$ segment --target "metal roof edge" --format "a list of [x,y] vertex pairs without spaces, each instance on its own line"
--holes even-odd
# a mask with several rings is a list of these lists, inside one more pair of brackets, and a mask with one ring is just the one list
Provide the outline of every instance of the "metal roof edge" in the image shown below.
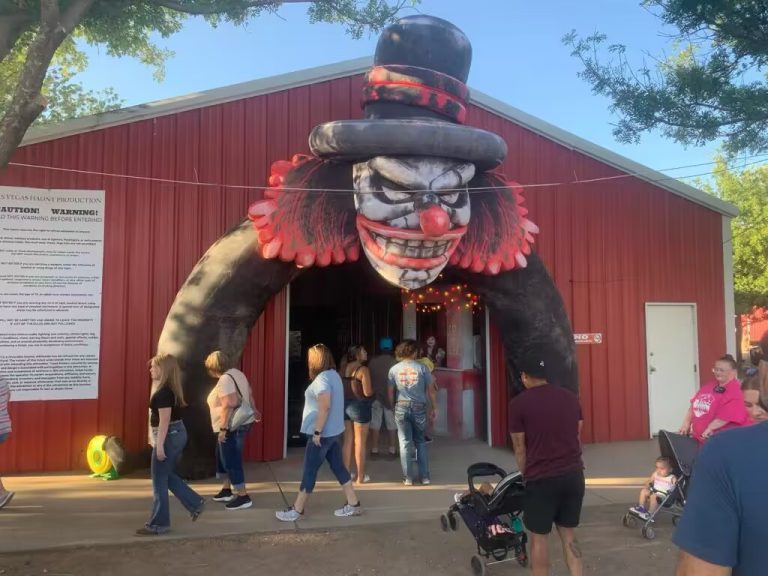
[[655,170],[649,168],[630,159],[575,135],[479,91],[472,90],[471,99],[474,104],[513,122],[570,149],[575,150],[622,171],[630,174],[680,196],[730,217],[738,216],[738,209],[733,205],[703,191]]
[[47,126],[36,127],[29,129],[20,146],[29,145],[124,124],[219,104],[330,80],[364,72],[371,67],[373,60],[371,56],[359,58],[278,75],[156,101],[94,115],[78,118]]

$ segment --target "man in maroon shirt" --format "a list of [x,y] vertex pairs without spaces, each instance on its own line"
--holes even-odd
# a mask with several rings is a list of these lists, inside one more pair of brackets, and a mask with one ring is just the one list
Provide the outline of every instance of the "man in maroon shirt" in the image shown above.
[[571,392],[547,381],[548,355],[543,349],[527,355],[517,364],[526,390],[510,401],[509,424],[516,461],[526,483],[526,494],[524,502],[524,522],[531,535],[531,557],[534,576],[546,576],[549,572],[548,538],[554,523],[560,537],[566,562],[571,576],[581,576],[583,571],[581,550],[575,538],[574,529],[578,526],[585,490],[581,443],[582,414],[578,398]]

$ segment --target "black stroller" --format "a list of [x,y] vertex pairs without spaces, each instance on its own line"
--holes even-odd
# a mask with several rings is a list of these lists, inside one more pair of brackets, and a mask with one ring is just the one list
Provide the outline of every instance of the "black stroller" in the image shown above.
[[682,513],[690,485],[690,481],[693,464],[698,450],[698,444],[690,437],[665,431],[659,431],[659,443],[661,456],[667,457],[671,461],[676,479],[675,488],[663,496],[652,492],[651,497],[658,498],[659,504],[654,512],[646,516],[641,516],[631,508],[623,517],[621,522],[625,527],[636,528],[638,523],[642,523],[642,535],[648,540],[654,539],[656,535],[653,525],[657,516],[662,513],[671,514],[673,525],[676,526]]
[[[469,493],[456,497],[456,501],[440,519],[441,527],[444,531],[457,529],[456,515],[459,515],[475,539],[478,553],[471,558],[471,566],[473,573],[477,576],[485,575],[487,566],[515,560],[522,566],[527,566],[528,560],[526,543],[527,539],[520,518],[524,493],[523,479],[520,473],[508,474],[502,469],[490,463],[475,463],[467,469]],[[475,485],[475,480],[484,477],[499,477],[500,481],[490,494],[483,494]]]

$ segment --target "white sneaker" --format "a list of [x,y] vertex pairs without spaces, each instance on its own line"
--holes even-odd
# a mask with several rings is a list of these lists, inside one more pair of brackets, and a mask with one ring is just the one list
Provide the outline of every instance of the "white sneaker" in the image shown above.
[[0,496],[0,509],[1,509],[11,502],[15,494],[13,491],[6,491],[5,493]]
[[405,486],[413,486],[413,481],[409,479],[405,478],[403,482]]
[[358,516],[362,514],[362,509],[359,501],[356,507],[345,503],[344,507],[335,511],[334,514],[337,517],[345,517]]
[[369,475],[367,474],[363,476],[362,483],[370,483],[371,481],[371,479]]
[[295,522],[303,517],[303,513],[300,513],[292,507],[288,508],[288,509],[276,512],[275,515],[277,519],[283,522]]
[[431,480],[428,478],[422,480],[422,485],[429,485],[431,484]]

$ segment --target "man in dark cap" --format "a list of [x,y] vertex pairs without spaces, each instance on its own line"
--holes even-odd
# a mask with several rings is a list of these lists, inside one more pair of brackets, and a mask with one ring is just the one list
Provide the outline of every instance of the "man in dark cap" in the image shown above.
[[548,367],[554,362],[546,349],[531,350],[517,362],[525,390],[510,402],[509,425],[516,462],[526,482],[526,496],[524,506],[524,522],[531,535],[531,557],[534,576],[546,576],[549,572],[548,538],[554,523],[560,537],[566,562],[571,576],[581,576],[583,569],[580,549],[573,530],[578,526],[585,490],[581,444],[582,413],[579,401],[575,394],[547,380]]

